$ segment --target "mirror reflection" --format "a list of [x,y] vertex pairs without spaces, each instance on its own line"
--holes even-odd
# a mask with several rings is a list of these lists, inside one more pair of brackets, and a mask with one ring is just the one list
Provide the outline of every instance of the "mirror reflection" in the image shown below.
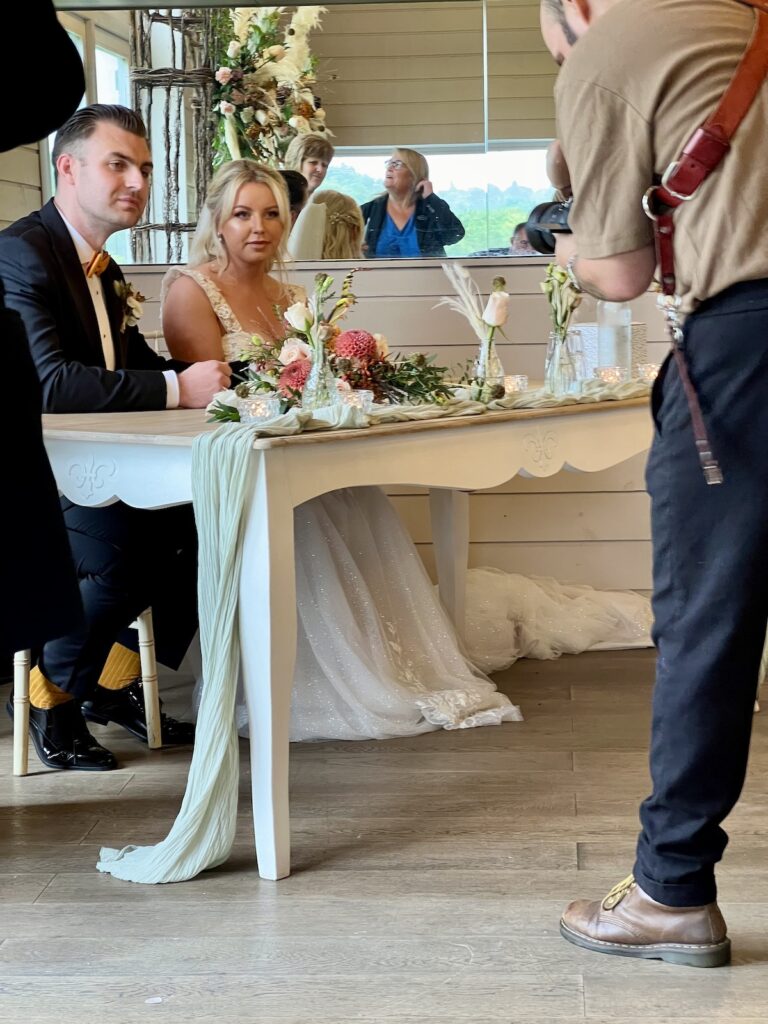
[[116,242],[122,262],[183,262],[211,174],[220,164],[238,156],[252,157],[287,171],[293,223],[289,249],[296,260],[531,255],[522,225],[532,207],[552,197],[545,173],[545,147],[554,134],[552,90],[556,71],[538,33],[538,3],[518,0],[451,0],[439,3],[394,3],[293,7],[61,12],[60,17],[81,51],[88,73],[87,102],[119,102],[138,109],[147,121],[156,168],[150,202],[142,225]]

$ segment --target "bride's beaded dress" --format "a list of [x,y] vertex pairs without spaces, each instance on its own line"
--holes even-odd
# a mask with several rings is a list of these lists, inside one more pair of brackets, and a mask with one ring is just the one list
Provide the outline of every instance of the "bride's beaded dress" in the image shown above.
[[[334,491],[300,505],[294,514],[298,635],[291,722],[291,740],[384,738],[413,735],[441,727],[455,729],[521,719],[520,711],[460,652],[454,632],[411,540],[386,495],[374,486]],[[224,331],[224,359],[237,359],[250,338],[213,282],[193,268],[173,269],[163,285],[166,289],[179,273],[189,275],[204,289]],[[245,725],[245,708],[238,708],[241,726]]]

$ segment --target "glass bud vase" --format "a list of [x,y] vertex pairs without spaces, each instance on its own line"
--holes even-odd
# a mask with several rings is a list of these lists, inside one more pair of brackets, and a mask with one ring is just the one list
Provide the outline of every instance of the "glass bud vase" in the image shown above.
[[474,364],[473,373],[476,384],[478,400],[487,402],[504,396],[504,369],[498,354],[492,335],[481,342]]
[[327,351],[323,343],[312,346],[311,367],[302,392],[301,408],[311,410],[340,404],[341,398],[335,379],[329,364]]
[[545,366],[544,383],[545,389],[557,397],[581,391],[581,381],[578,362],[581,354],[574,350],[575,332],[562,334],[553,330],[550,334]]

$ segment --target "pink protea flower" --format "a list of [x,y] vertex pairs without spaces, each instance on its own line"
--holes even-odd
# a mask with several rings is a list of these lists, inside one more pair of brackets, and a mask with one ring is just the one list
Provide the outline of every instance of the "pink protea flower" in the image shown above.
[[309,375],[312,361],[304,357],[293,361],[284,367],[281,372],[278,379],[278,388],[284,397],[291,397],[291,391],[302,391]]
[[377,345],[376,340],[372,334],[363,330],[346,330],[335,339],[334,348],[337,358],[356,359],[367,362],[377,357]]

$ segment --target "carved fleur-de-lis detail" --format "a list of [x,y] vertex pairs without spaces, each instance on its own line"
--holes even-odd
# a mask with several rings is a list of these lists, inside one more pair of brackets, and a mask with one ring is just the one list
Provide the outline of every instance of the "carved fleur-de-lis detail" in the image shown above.
[[524,446],[526,451],[537,466],[543,467],[552,461],[559,444],[556,436],[553,431],[542,432],[540,429],[525,435],[524,440]]
[[115,475],[117,468],[114,460],[97,461],[93,455],[88,460],[84,462],[74,462],[70,464],[68,472],[69,477],[74,480],[75,485],[80,493],[79,497],[86,500],[92,498],[97,491],[103,488],[107,480]]

